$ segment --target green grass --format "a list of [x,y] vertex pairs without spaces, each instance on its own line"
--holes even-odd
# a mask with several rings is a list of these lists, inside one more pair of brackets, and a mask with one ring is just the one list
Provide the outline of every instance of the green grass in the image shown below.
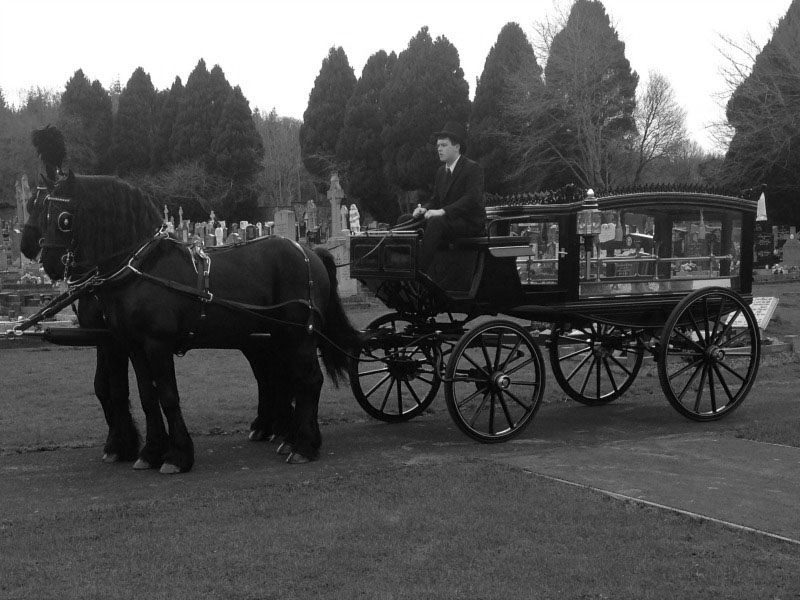
[[389,598],[393,599],[536,598],[787,598],[800,592],[796,566],[800,550],[795,546],[652,509],[621,503],[589,491],[572,488],[507,467],[455,458],[442,464],[385,467],[290,482],[272,481],[233,491],[203,489],[190,483],[169,499],[70,508],[55,514],[0,521],[0,596],[7,599],[52,598],[111,599],[115,598],[192,599],[200,598],[283,599]]
[[[373,460],[344,465],[338,469],[292,467],[279,479],[254,473],[237,487],[213,486],[200,477],[161,478],[155,473],[123,477],[110,470],[107,480],[120,489],[86,504],[46,503],[48,511],[0,516],[0,599],[226,598],[237,599],[373,598],[378,599],[570,598],[591,599],[731,598],[788,598],[800,596],[799,546],[615,499],[453,452],[443,453],[440,462],[402,466],[395,461]],[[92,390],[94,350],[53,347],[13,350],[0,349],[0,454],[10,455],[41,448],[99,447],[105,438],[105,424]],[[243,437],[255,412],[255,384],[243,357],[232,351],[195,351],[176,361],[184,415],[194,436],[234,433]],[[767,355],[749,398],[735,415],[714,424],[715,433],[798,446],[797,356]],[[338,390],[326,384],[319,410],[324,437],[339,423],[369,423],[346,385]],[[675,418],[663,397],[653,364],[648,360],[624,403],[658,406],[657,418]],[[585,409],[567,401],[549,372],[546,403],[559,406],[559,413]],[[442,397],[431,405],[432,419],[448,419]],[[131,378],[133,412],[140,425],[143,420]],[[780,324],[800,322],[793,313],[782,314]],[[361,326],[375,314],[359,313],[353,316]],[[132,485],[142,485],[137,494],[126,494]]]

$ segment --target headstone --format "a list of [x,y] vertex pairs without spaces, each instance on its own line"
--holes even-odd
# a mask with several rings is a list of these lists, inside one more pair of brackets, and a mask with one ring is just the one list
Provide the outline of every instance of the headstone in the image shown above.
[[[758,326],[762,331],[766,328],[774,313],[777,307],[779,298],[773,297],[754,297],[750,305],[756,320]],[[746,328],[746,323],[744,316],[740,315],[733,323],[733,328]]]
[[295,213],[291,210],[281,210],[275,212],[275,218],[274,233],[279,236],[291,239],[295,239],[296,231]]
[[306,215],[307,219],[306,226],[307,230],[312,229],[312,230],[317,228],[317,208],[313,200],[308,200],[306,210]]
[[783,259],[782,261],[785,266],[800,266],[800,241],[796,240],[796,235],[791,235],[789,239],[783,244]]

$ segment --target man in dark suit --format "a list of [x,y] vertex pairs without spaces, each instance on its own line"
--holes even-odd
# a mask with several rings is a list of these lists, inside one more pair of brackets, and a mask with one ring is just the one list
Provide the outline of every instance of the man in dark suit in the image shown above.
[[436,133],[439,158],[443,164],[436,173],[433,193],[430,202],[415,209],[412,217],[419,218],[424,217],[425,227],[419,261],[419,268],[424,271],[429,267],[441,242],[457,238],[481,235],[485,231],[484,182],[483,170],[477,162],[471,160],[465,156],[467,139],[466,128],[455,122],[448,122],[442,130]]

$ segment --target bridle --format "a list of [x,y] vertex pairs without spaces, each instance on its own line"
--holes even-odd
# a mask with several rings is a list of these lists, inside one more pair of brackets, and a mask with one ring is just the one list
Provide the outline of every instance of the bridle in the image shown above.
[[[70,274],[75,265],[75,240],[73,236],[73,215],[69,208],[70,198],[55,196],[51,193],[47,193],[41,201],[45,217],[45,229],[39,243],[40,249],[63,249],[64,253],[61,258],[61,262],[64,266],[64,280],[69,282]],[[53,222],[54,218],[57,232],[64,235],[58,235],[53,230]],[[34,204],[39,201],[39,188],[37,188],[37,198]],[[59,240],[63,237],[64,241]]]

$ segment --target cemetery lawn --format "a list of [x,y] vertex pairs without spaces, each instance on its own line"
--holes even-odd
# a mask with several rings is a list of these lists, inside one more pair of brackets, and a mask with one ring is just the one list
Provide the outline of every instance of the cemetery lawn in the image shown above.
[[[381,455],[382,443],[356,451],[375,430],[375,423],[358,407],[347,384],[337,390],[326,382],[319,411],[325,448],[346,443],[357,460],[347,463],[337,456],[325,456],[312,465],[292,467],[271,459],[239,467],[256,445],[244,441],[255,411],[255,384],[244,356],[232,351],[194,351],[175,361],[184,414],[198,450],[198,467],[188,475],[168,477],[98,463],[106,427],[92,389],[95,349],[48,346],[17,350],[0,345],[0,466],[19,470],[58,460],[76,480],[61,479],[37,491],[36,509],[0,513],[0,598],[234,598],[529,599],[787,598],[800,596],[800,546],[653,508],[622,502],[589,490],[567,486],[464,452],[450,451],[429,462],[387,460]],[[800,407],[797,402],[798,356],[788,353],[765,354],[753,390],[737,412],[706,427],[716,434],[800,446]],[[648,360],[623,401],[681,430],[699,425],[685,422],[664,400],[654,364]],[[753,295],[781,298],[765,334],[777,340],[800,333],[800,283],[758,284]],[[243,445],[210,473],[202,468],[202,449],[233,438]],[[570,416],[575,409],[548,371],[545,413]],[[452,429],[442,396],[423,417],[438,432]],[[376,307],[350,312],[360,328],[386,310]],[[409,424],[377,428],[405,444]],[[143,419],[131,374],[132,411],[143,431]],[[546,433],[536,424],[522,435],[532,441]],[[620,428],[644,427],[645,437],[654,425],[624,422]],[[64,496],[86,495],[86,503],[64,502]]]

